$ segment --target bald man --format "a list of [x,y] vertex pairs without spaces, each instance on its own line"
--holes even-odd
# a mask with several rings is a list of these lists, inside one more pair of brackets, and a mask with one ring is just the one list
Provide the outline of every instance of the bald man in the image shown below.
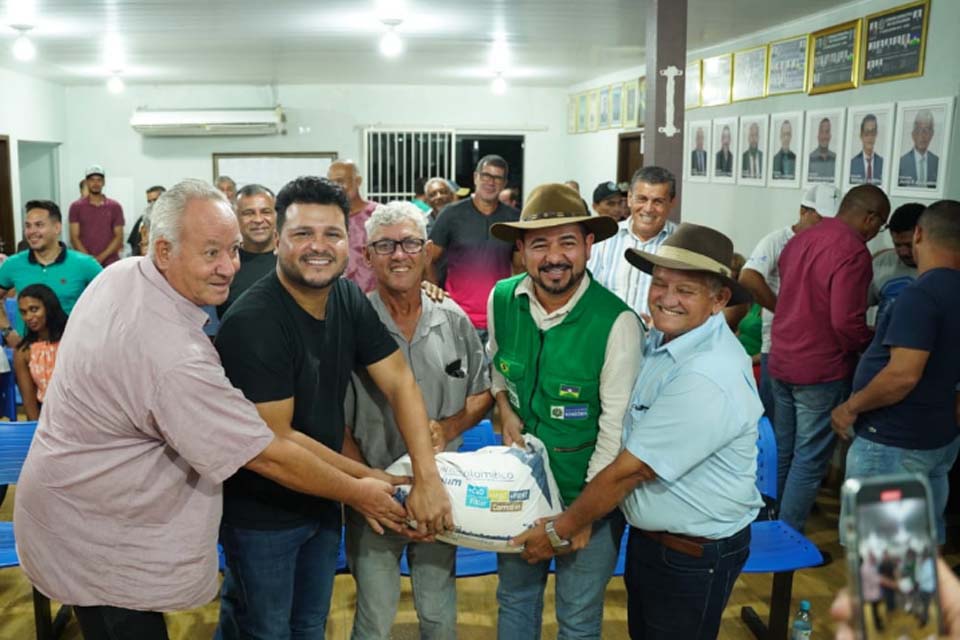
[[937,185],[938,173],[938,157],[929,148],[934,135],[934,118],[931,111],[925,109],[917,112],[915,117],[911,134],[914,145],[912,149],[901,157],[898,176],[898,185],[901,186],[936,189]]
[[367,294],[376,288],[376,277],[372,269],[364,259],[363,254],[367,241],[365,222],[369,219],[378,203],[363,199],[360,194],[362,178],[357,167],[353,160],[337,160],[330,165],[326,177],[336,183],[343,189],[347,196],[350,208],[348,233],[349,251],[348,264],[343,276],[356,283]]

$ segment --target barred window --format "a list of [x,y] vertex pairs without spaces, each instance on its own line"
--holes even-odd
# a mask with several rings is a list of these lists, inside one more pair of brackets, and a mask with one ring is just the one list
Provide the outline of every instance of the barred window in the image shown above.
[[391,200],[408,200],[414,198],[415,182],[418,178],[428,179],[434,177],[452,178],[455,166],[454,130],[404,130],[369,128],[364,131],[364,153],[366,161],[365,185],[367,198],[377,202],[385,202]]

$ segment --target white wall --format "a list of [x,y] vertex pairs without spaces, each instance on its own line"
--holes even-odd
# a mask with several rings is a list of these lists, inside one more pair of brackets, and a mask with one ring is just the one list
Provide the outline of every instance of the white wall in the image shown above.
[[19,159],[19,141],[62,143],[66,137],[66,125],[64,103],[64,90],[62,86],[33,78],[18,72],[0,68],[0,85],[2,92],[0,103],[0,135],[10,136],[11,164],[11,176],[13,195],[13,216],[15,229],[19,230],[22,225],[22,199],[20,190]]
[[[505,96],[493,96],[488,87],[369,85],[282,85],[278,87],[223,85],[186,85],[178,86],[129,86],[124,94],[113,95],[100,86],[67,87],[67,140],[63,154],[62,193],[74,194],[85,165],[102,163],[108,176],[104,192],[124,203],[128,226],[136,219],[145,203],[144,190],[154,184],[170,185],[185,177],[213,178],[212,153],[217,152],[335,152],[341,157],[362,161],[362,133],[364,126],[453,127],[464,131],[505,132],[525,135],[525,185],[528,190],[541,182],[564,180],[568,170],[564,153],[565,90],[512,87]],[[193,138],[144,138],[131,129],[128,119],[138,106],[154,108],[213,108],[270,106],[279,101],[288,115],[286,136]],[[300,127],[309,127],[309,133],[300,133]]]
[[31,142],[21,140],[18,145],[20,180],[20,190],[21,198],[24,203],[34,199],[48,199],[59,203],[59,160],[58,145],[54,143]]
[[[917,78],[863,86],[856,89],[814,96],[792,94],[716,107],[686,110],[686,119],[703,119],[862,105],[956,95],[960,92],[960,46],[956,37],[956,27],[960,22],[960,3],[955,0],[932,0],[924,76]],[[745,186],[687,182],[684,186],[682,220],[714,226],[730,236],[739,252],[748,254],[762,236],[774,229],[794,222],[797,216],[801,189],[758,188]],[[812,16],[711,48],[690,52],[689,59],[703,58],[763,44],[777,39],[814,31],[875,12],[903,4],[903,0],[865,0]],[[567,148],[579,164],[576,173],[584,177],[583,188],[585,192],[599,182],[615,175],[618,130],[567,136]],[[950,175],[946,176],[945,197],[960,199],[960,126],[954,114]],[[646,73],[642,66],[618,76],[607,76],[569,88],[569,92],[589,89],[608,82],[630,79]],[[873,250],[890,245],[886,233],[871,244]],[[902,198],[890,198],[894,208],[909,200]]]

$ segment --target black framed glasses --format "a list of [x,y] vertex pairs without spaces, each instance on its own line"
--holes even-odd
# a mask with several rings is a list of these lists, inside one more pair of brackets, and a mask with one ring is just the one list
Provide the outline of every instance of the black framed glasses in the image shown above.
[[381,239],[368,245],[376,254],[384,256],[391,255],[395,252],[398,244],[405,254],[417,254],[422,252],[426,241],[420,238],[408,237],[399,241],[391,239]]
[[480,172],[476,175],[478,175],[480,181],[498,182],[506,180],[506,175],[499,175],[493,174],[486,172]]

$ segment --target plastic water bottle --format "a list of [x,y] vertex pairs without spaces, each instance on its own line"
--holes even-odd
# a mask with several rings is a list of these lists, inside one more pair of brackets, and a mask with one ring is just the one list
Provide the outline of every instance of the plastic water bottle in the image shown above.
[[791,640],[810,640],[812,632],[812,626],[810,616],[810,603],[806,600],[802,600],[793,622],[791,636]]

